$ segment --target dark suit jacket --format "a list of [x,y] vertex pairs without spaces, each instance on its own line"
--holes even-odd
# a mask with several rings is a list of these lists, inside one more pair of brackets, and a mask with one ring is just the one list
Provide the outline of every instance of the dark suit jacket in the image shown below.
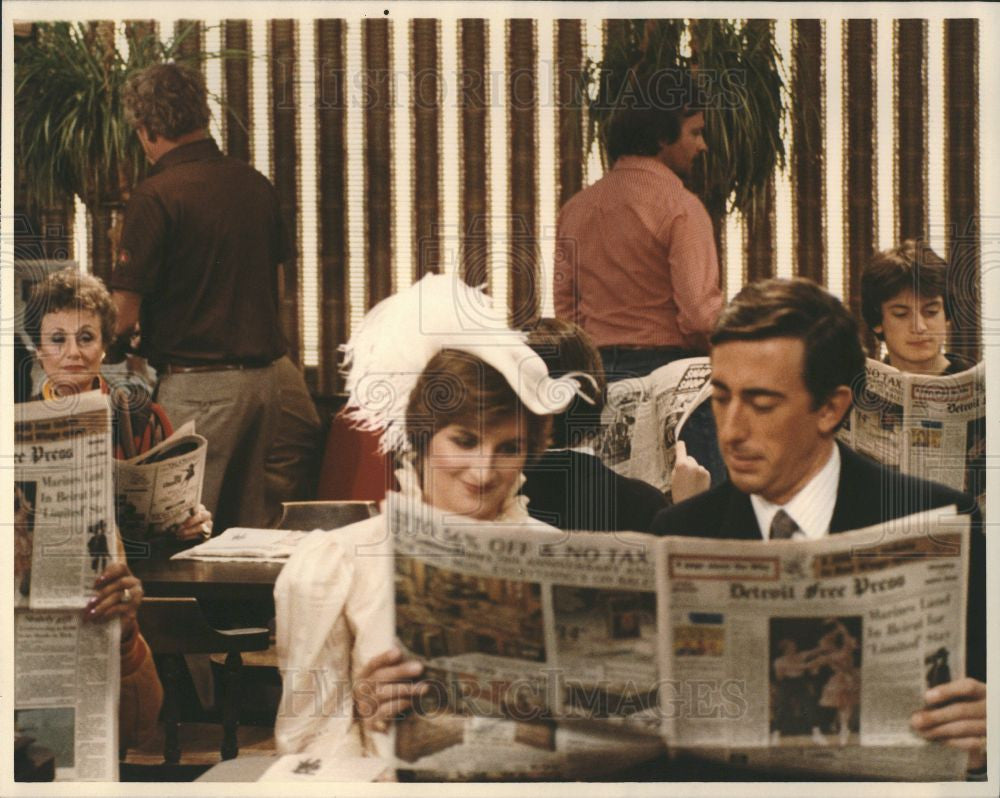
[[588,531],[646,531],[656,514],[668,505],[665,496],[653,486],[640,480],[623,477],[606,466],[595,456],[571,450],[546,451],[536,462],[523,468],[526,480],[520,491],[529,498],[528,512],[534,518],[565,530]]
[[[943,485],[900,474],[869,459],[838,443],[841,457],[841,470],[836,501],[830,527],[831,534],[858,529],[934,508],[955,504],[959,511],[972,516],[967,624],[967,649],[966,670],[969,676],[985,681],[985,539],[980,512],[974,498]],[[748,494],[742,493],[727,479],[724,483],[688,500],[658,513],[649,529],[653,534],[691,536],[725,539],[762,540],[762,536]]]

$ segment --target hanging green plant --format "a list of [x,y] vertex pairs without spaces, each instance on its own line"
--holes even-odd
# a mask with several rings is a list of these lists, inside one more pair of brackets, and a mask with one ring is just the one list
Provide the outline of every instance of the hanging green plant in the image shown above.
[[[776,166],[784,166],[785,151],[781,129],[787,100],[780,56],[775,46],[769,20],[682,19],[622,20],[610,23],[602,61],[587,63],[588,148],[600,144],[605,165],[609,164],[606,148],[608,124],[617,106],[628,98],[632,88],[648,76],[664,69],[687,69],[707,96],[705,139],[708,147],[703,166],[694,177],[692,185],[716,220],[734,207],[747,214],[760,201]],[[682,53],[684,40],[688,41],[690,56]]]
[[246,58],[246,51],[227,50],[216,53],[186,53],[185,42],[197,32],[196,22],[183,27],[172,37],[163,42],[153,31],[139,24],[126,26],[124,53],[116,44],[111,23],[36,23],[31,37],[15,39],[15,128],[16,166],[23,173],[30,199],[43,203],[51,202],[60,192],[78,195],[87,204],[114,202],[141,177],[145,169],[145,156],[132,128],[126,123],[122,98],[125,83],[133,73],[155,63],[174,61],[196,67],[206,58]]
[[137,34],[133,27],[126,34],[129,46],[124,54],[117,48],[108,25],[101,23],[38,23],[30,39],[17,41],[15,56],[15,140],[17,168],[23,173],[29,198],[41,204],[51,203],[60,193],[78,194],[88,207],[119,201],[123,191],[136,182],[145,166],[144,153],[130,126],[125,121],[122,94],[126,79],[133,72],[148,65],[173,58],[179,45],[194,28],[186,28],[166,44],[151,33]]

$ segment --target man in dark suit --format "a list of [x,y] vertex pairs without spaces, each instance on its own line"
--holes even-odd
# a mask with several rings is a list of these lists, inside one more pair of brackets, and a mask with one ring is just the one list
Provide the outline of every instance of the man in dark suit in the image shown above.
[[553,418],[549,449],[524,467],[525,480],[520,492],[529,498],[528,511],[533,518],[565,530],[590,531],[634,531],[646,529],[658,511],[667,506],[667,499],[657,488],[641,480],[621,476],[606,466],[589,448],[601,427],[601,411],[605,403],[606,381],[600,354],[585,331],[573,322],[543,317],[529,330],[528,343],[545,362],[551,376],[556,377],[571,373],[583,373],[593,379],[580,385],[584,396],[577,396],[566,410]]
[[784,538],[814,539],[891,520],[916,512],[954,504],[960,512],[972,514],[967,632],[967,672],[971,675],[927,690],[925,707],[912,715],[911,724],[922,736],[970,751],[969,768],[985,767],[985,544],[981,518],[974,499],[944,486],[902,475],[879,465],[834,441],[835,432],[852,406],[852,392],[863,388],[865,359],[856,322],[840,301],[809,280],[771,280],[746,286],[725,310],[712,336],[712,402],[720,448],[730,476],[724,483],[657,514],[650,530],[657,534],[752,540]]

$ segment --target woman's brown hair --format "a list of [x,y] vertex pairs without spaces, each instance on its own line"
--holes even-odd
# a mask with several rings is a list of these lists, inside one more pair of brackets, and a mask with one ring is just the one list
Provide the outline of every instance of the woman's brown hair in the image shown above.
[[406,410],[406,425],[408,441],[419,461],[425,454],[431,438],[440,430],[452,424],[462,424],[473,429],[485,428],[500,420],[512,417],[525,419],[527,432],[527,450],[530,458],[546,449],[549,417],[537,415],[528,410],[500,372],[476,356],[460,350],[444,349],[432,357],[420,375],[410,395]]
[[114,339],[114,328],[117,315],[116,308],[106,287],[100,279],[91,275],[79,272],[76,268],[68,267],[50,275],[35,285],[26,308],[25,328],[36,348],[41,345],[41,324],[45,315],[65,310],[75,310],[92,313],[99,318],[103,345],[106,349]]

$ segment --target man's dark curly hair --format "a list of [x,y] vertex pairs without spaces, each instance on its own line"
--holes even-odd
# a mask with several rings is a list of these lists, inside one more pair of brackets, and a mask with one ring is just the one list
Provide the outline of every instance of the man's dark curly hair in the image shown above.
[[677,141],[684,119],[703,111],[706,104],[699,95],[689,73],[683,70],[671,68],[658,70],[644,77],[631,79],[617,101],[617,106],[609,122],[606,141],[608,160],[612,163],[623,155],[656,156],[661,148],[661,142],[671,144]]
[[197,70],[175,63],[152,65],[134,74],[127,80],[123,95],[126,119],[134,127],[144,127],[151,139],[155,141],[160,135],[171,141],[191,132],[206,129],[210,119],[204,78]]
[[804,278],[784,279],[773,278],[746,285],[723,311],[710,338],[712,346],[731,341],[747,341],[786,337],[800,339],[804,345],[804,367],[803,380],[812,397],[815,410],[842,385],[851,387],[856,397],[863,390],[866,360],[857,322],[841,301],[813,281]]

